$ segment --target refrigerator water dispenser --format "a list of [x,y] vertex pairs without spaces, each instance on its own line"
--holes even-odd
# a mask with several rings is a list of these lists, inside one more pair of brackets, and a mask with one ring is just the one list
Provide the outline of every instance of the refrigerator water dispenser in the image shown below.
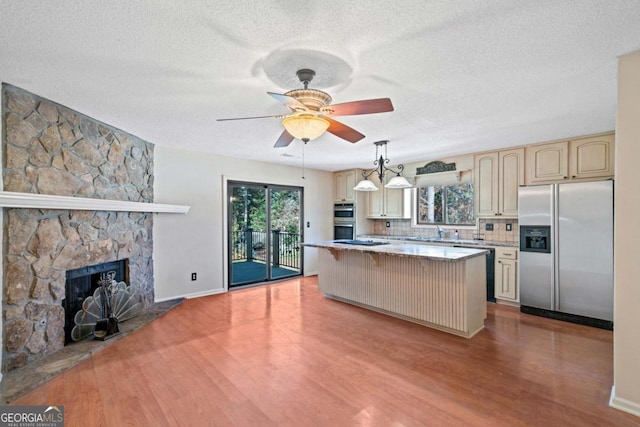
[[551,245],[550,226],[520,226],[520,250],[524,252],[530,252],[551,253]]

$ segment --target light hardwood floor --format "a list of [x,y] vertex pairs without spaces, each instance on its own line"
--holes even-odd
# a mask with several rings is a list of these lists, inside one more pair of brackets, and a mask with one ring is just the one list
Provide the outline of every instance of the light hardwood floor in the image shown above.
[[623,426],[640,425],[640,418],[607,407],[612,383],[612,332],[526,315],[511,307],[489,304],[486,329],[470,340],[451,335],[325,298],[317,290],[317,278],[311,277],[186,301],[169,313],[12,403],[24,405],[64,405],[67,426],[202,426],[215,425],[280,426],[460,426]]

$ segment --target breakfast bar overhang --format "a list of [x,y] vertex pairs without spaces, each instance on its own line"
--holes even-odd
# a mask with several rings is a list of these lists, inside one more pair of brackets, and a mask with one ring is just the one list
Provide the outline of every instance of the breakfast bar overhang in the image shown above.
[[357,245],[329,241],[323,242],[304,243],[305,247],[319,247],[318,262],[318,286],[320,291],[330,298],[386,314],[463,337],[470,338],[483,329],[486,316],[486,299],[485,256],[487,250],[413,244],[387,244],[376,246]]

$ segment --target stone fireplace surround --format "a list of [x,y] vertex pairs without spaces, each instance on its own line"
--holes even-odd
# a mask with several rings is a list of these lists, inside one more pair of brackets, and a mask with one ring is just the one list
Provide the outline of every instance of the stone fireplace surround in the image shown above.
[[[153,204],[153,145],[138,138],[11,85],[2,84],[2,118],[4,131],[2,137],[4,191],[32,194],[37,202],[33,206],[4,209],[3,306],[3,373],[34,362],[64,347],[64,319],[65,271],[80,267],[129,258],[130,287],[143,296],[145,306],[152,305],[154,298],[153,284],[152,237],[153,213],[123,210],[130,202],[134,205]],[[68,200],[104,199],[93,206],[91,202],[76,204],[41,203],[37,198],[42,195],[65,196]],[[118,203],[125,207],[112,207]]]

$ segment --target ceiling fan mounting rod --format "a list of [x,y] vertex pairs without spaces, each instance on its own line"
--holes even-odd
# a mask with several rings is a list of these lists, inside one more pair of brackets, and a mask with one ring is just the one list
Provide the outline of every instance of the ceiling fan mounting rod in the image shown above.
[[315,71],[310,69],[301,69],[296,72],[297,76],[304,86],[304,89],[308,89],[308,84],[312,81],[314,76],[315,76]]

